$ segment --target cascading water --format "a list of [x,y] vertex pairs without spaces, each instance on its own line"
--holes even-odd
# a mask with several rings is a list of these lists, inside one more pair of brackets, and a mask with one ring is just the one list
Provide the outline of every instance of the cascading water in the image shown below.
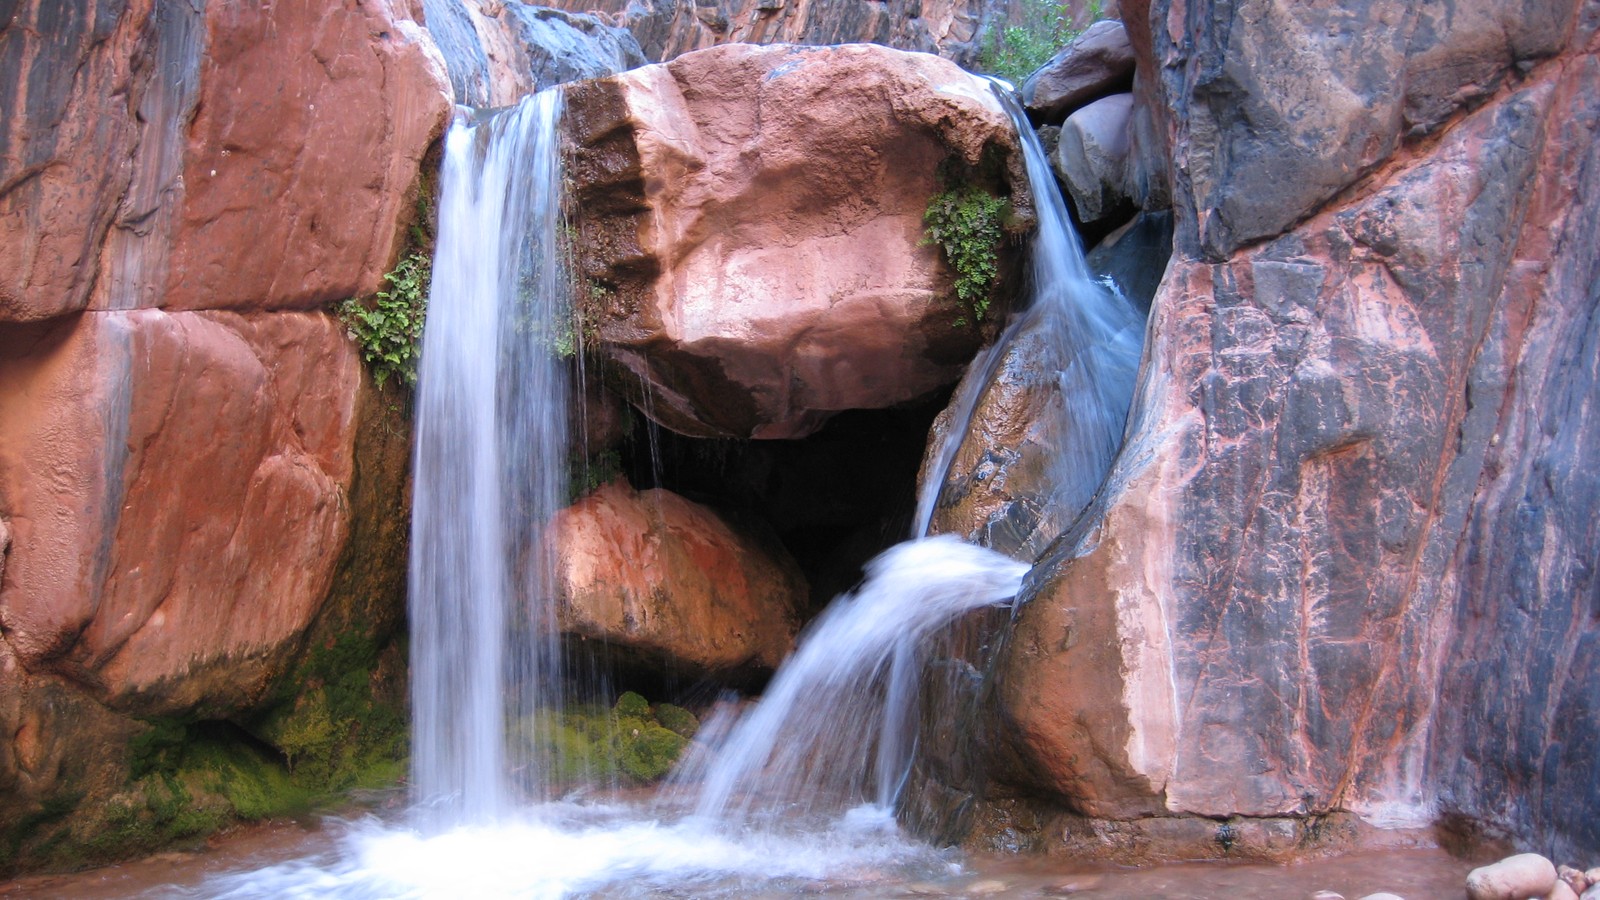
[[1017,129],[1038,221],[1030,253],[1030,293],[1022,314],[974,361],[957,394],[949,427],[933,457],[919,496],[915,534],[926,534],[955,456],[968,432],[979,401],[994,379],[1008,347],[1025,333],[1040,336],[1054,358],[1057,389],[1043,429],[1054,449],[1049,468],[1050,497],[1040,505],[1049,512],[1046,534],[1059,533],[1075,519],[1099,488],[1120,446],[1142,351],[1144,321],[1132,305],[1089,274],[1080,239],[1070,224],[1065,202],[1036,135],[1009,88],[997,85],[995,92]]
[[715,758],[688,760],[679,777],[700,782],[696,813],[711,819],[737,818],[755,808],[771,816],[865,802],[886,818],[891,817],[912,764],[919,688],[927,639],[964,613],[1008,600],[1017,593],[1028,566],[948,537],[927,538],[940,490],[980,399],[1012,341],[1025,332],[1044,335],[1063,364],[1056,373],[1057,395],[1049,407],[1055,449],[1045,506],[1057,531],[1069,525],[1099,488],[1120,444],[1141,352],[1142,320],[1129,304],[1089,276],[1080,240],[1068,220],[1065,204],[1037,138],[1008,86],[994,90],[1017,128],[1039,222],[1032,246],[1031,292],[1023,313],[974,362],[955,399],[952,420],[920,492],[912,538],[869,563],[866,582],[856,593],[840,598],[814,623],[794,656],[782,667],[758,706],[727,727],[729,734]]
[[446,138],[437,246],[417,397],[410,603],[412,643],[413,790],[434,826],[490,821],[508,811],[511,771],[526,771],[528,760],[507,759],[507,722],[515,717],[538,717],[553,701],[541,692],[555,674],[554,628],[545,604],[528,601],[551,596],[539,528],[565,497],[567,366],[555,353],[569,305],[556,242],[560,211],[558,156],[555,145],[560,93],[548,90],[500,113],[461,113]]
[[[690,756],[676,774],[673,793],[697,814],[661,825],[661,809],[551,802],[528,775],[530,761],[507,754],[509,722],[549,722],[557,673],[549,577],[539,526],[564,498],[567,366],[552,349],[571,340],[558,248],[559,180],[554,132],[559,96],[548,92],[501,113],[460,115],[447,138],[438,245],[418,400],[411,598],[415,790],[423,830],[357,823],[325,854],[214,881],[207,896],[400,897],[562,897],[574,894],[740,896],[842,876],[953,877],[961,871],[928,847],[900,838],[892,818],[913,754],[922,647],[930,636],[968,611],[1003,603],[1018,592],[1028,565],[948,536],[925,536],[942,477],[927,477],[915,537],[869,563],[867,582],[819,616],[757,705],[703,728],[725,739]],[[1090,280],[1031,131],[1021,129],[1040,217],[1032,304],[1004,340],[1047,319],[1074,348],[1058,380],[1074,421],[1054,496],[1080,506],[1101,480],[1117,445],[1138,353],[1136,321],[1120,315]],[[951,442],[958,440],[1004,347],[982,357],[962,394]],[[930,472],[943,474],[956,450],[942,447]]]
[[946,535],[898,544],[868,564],[866,581],[856,592],[838,598],[809,628],[798,649],[779,670],[759,703],[739,718],[711,759],[688,759],[680,771],[679,782],[692,785],[696,814],[709,821],[744,822],[747,813],[758,812],[765,824],[868,804],[889,818],[902,781],[907,748],[887,744],[881,724],[907,715],[915,699],[903,694],[902,648],[914,646],[964,611],[1007,601],[1016,594],[1029,566]]

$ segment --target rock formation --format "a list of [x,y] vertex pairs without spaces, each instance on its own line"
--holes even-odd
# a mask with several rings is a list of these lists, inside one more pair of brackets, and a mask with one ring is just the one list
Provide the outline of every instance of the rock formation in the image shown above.
[[632,31],[651,60],[664,62],[690,51],[732,42],[761,44],[790,43],[816,45],[870,42],[905,50],[935,53],[970,68],[977,60],[985,35],[1006,23],[1009,5],[1001,0],[890,0],[884,3],[862,3],[843,0],[649,0],[556,0],[550,5],[574,11],[593,11],[607,16]]
[[1012,785],[1053,795],[1072,812],[1154,840],[1176,817],[1197,816],[1194,841],[1209,842],[1217,818],[1288,822],[1284,851],[1314,839],[1291,823],[1347,809],[1378,823],[1423,825],[1444,814],[1509,830],[1521,844],[1579,859],[1600,848],[1600,758],[1587,750],[1600,740],[1596,617],[1595,457],[1600,261],[1589,225],[1600,190],[1600,48],[1592,6],[1561,0],[1488,8],[1391,0],[1333,10],[1221,0],[1200,10],[1160,1],[1123,5],[1139,64],[1132,122],[1134,190],[1148,209],[1173,200],[1177,251],[1152,307],[1146,362],[1124,452],[1090,514],[1040,559],[1000,677]]
[[578,207],[578,264],[590,296],[579,299],[587,338],[596,344],[612,378],[650,417],[685,434],[769,438],[803,437],[838,410],[885,407],[913,400],[955,380],[984,333],[954,297],[950,273],[937,248],[922,245],[924,211],[941,186],[939,170],[948,160],[997,193],[1008,191],[1002,167],[1014,144],[1013,132],[986,84],[940,59],[865,45],[818,49],[729,45],[581,86],[568,93],[568,125],[579,147],[572,175]]
[[775,541],[761,542],[736,530],[710,510],[665,490],[634,491],[622,480],[605,485],[559,513],[551,527],[561,596],[558,617],[562,632],[627,648],[659,666],[696,677],[746,666],[775,668],[791,649],[806,585],[794,563]]
[[131,780],[197,719],[270,735],[260,715],[314,686],[289,677],[300,669],[335,678],[312,660],[337,642],[348,666],[371,663],[399,621],[395,578],[351,557],[354,534],[368,553],[397,548],[391,520],[403,521],[404,446],[358,433],[363,426],[398,427],[364,377],[342,325],[324,311],[331,301],[375,290],[397,255],[415,206],[422,159],[450,110],[443,63],[405,7],[380,0],[339,9],[301,0],[265,7],[223,4],[38,2],[8,8],[0,45],[7,96],[0,194],[0,511],[10,533],[0,601],[0,731],[15,743],[0,755],[1,871],[94,834],[100,853],[139,850],[164,833]]
[[1051,122],[1060,121],[1076,109],[1097,97],[1126,90],[1132,83],[1136,59],[1124,25],[1119,20],[1107,19],[1093,23],[1024,82],[1020,89],[1021,97],[1027,110],[1040,120]]

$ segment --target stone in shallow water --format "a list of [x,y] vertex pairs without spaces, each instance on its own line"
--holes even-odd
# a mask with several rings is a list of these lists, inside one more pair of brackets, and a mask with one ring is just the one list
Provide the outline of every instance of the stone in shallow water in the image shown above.
[[1509,857],[1498,862],[1472,870],[1465,881],[1469,900],[1526,900],[1530,898],[1546,896],[1558,882],[1556,867],[1542,855],[1526,853]]

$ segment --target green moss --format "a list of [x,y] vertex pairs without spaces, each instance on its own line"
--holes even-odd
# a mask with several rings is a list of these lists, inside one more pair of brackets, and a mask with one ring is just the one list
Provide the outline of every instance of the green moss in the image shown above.
[[650,703],[641,695],[631,691],[623,693],[614,704],[614,711],[618,717],[635,717],[644,718],[650,716]]
[[666,775],[688,744],[685,738],[658,725],[646,724],[642,728],[630,729],[621,739],[619,765],[622,771],[635,781],[643,783],[657,780]]
[[248,821],[257,821],[275,817],[298,815],[313,809],[322,798],[320,793],[299,781],[275,758],[259,749],[237,741],[201,740],[190,746],[185,753],[184,768],[186,774],[199,778],[208,790],[225,798],[237,816]]
[[664,727],[685,738],[692,738],[699,728],[699,723],[697,717],[687,710],[677,706],[663,703],[655,705],[654,712],[656,720]]
[[669,704],[650,705],[644,696],[626,691],[610,709],[593,705],[572,705],[549,719],[525,718],[513,731],[512,755],[532,758],[533,770],[559,784],[626,782],[640,784],[652,783],[667,774],[683,752],[698,723],[691,712]]
[[217,829],[226,819],[226,812],[219,803],[197,802],[188,780],[173,773],[158,773],[143,778],[108,804],[96,833],[88,840],[86,849],[93,857],[121,857],[150,852],[187,838],[201,837]]

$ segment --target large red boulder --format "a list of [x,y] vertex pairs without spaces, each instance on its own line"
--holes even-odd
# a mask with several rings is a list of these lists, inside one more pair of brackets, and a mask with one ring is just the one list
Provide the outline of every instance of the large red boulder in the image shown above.
[[28,0],[4,24],[3,66],[16,93],[0,166],[0,321],[34,320],[84,309],[310,309],[376,289],[398,251],[424,154],[449,114],[449,85],[437,52],[406,10],[391,2],[328,4],[316,0],[205,6],[135,0],[125,5]]
[[[569,93],[568,126],[580,147],[572,178],[579,203],[580,265],[592,295],[580,300],[588,328],[615,380],[657,421],[687,434],[769,438],[804,437],[841,409],[883,408],[918,398],[957,379],[983,334],[954,296],[952,277],[937,248],[923,243],[924,213],[941,186],[939,169],[948,159],[977,171],[990,159],[1003,164],[1015,147],[1014,130],[985,82],[936,57],[862,45],[818,49],[728,45],[594,82]],[[1005,190],[1003,169],[988,176],[993,190]]]
[[636,492],[620,479],[598,489],[556,515],[551,530],[560,596],[559,625],[564,633],[603,641],[679,671],[697,675],[749,666],[776,668],[791,649],[798,626],[797,612],[806,599],[806,585],[795,563],[775,540],[762,541],[733,527],[711,510],[662,489]]
[[13,534],[0,602],[0,624],[21,665],[67,673],[109,705],[146,714],[222,709],[259,700],[263,676],[283,664],[283,644],[301,633],[326,596],[348,525],[344,497],[352,476],[353,406],[361,368],[338,322],[319,314],[260,314],[132,312],[83,314],[0,335],[0,497]]

